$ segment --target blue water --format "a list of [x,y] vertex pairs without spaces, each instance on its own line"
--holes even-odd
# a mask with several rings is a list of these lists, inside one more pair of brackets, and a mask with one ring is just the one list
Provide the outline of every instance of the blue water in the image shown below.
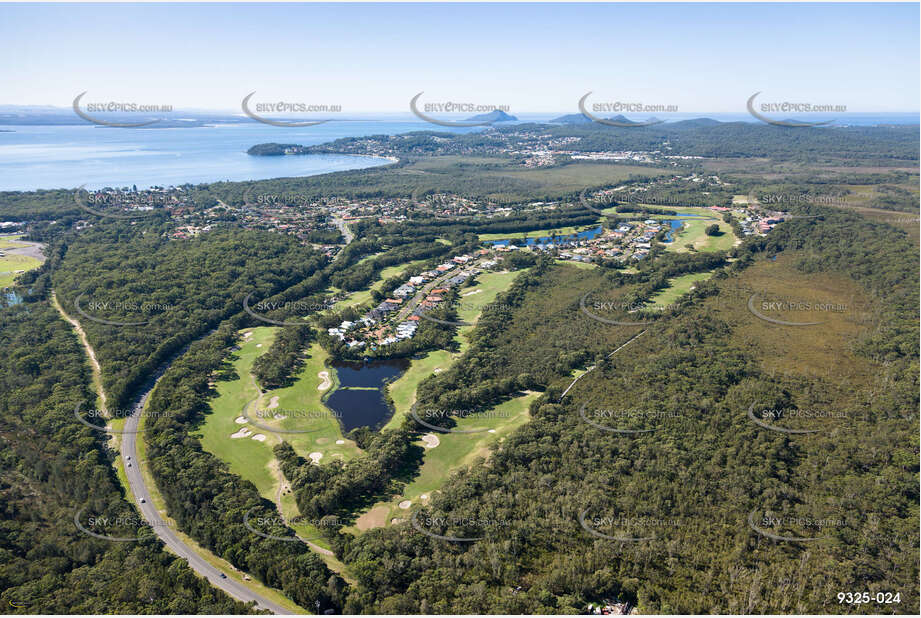
[[[339,138],[378,134],[392,134],[433,129],[433,125],[418,121],[351,121],[296,128],[281,128],[259,123],[226,124],[209,127],[145,129],[99,127],[94,125],[40,126],[1,126],[0,135],[0,190],[25,190],[84,187],[91,189],[136,185],[140,188],[226,180],[237,181],[293,176],[304,176],[388,164],[386,159],[343,155],[322,155],[255,157],[246,154],[246,150],[255,144],[271,142],[313,145],[331,141]],[[472,129],[438,129],[444,131],[466,132]]]
[[[571,240],[590,240],[602,233],[602,225],[579,232],[575,234],[563,235],[554,237],[550,236],[526,239],[526,245],[528,246],[548,244],[552,242],[558,244]],[[520,246],[523,239],[518,238],[514,239],[506,239],[491,241],[486,241],[493,246],[506,246],[510,243]]]
[[337,373],[339,386],[326,400],[326,405],[335,412],[345,433],[359,427],[379,428],[393,415],[385,397],[384,388],[386,384],[398,378],[409,367],[409,361],[405,359],[390,359],[366,362],[337,361],[332,363]]
[[674,219],[669,221],[670,227],[666,234],[664,238],[664,242],[669,243],[673,241],[673,235],[675,231],[681,228],[684,224],[684,220],[680,219]]

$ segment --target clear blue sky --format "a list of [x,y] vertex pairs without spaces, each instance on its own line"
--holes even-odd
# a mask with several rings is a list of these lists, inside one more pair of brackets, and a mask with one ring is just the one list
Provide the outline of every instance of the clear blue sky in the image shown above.
[[0,103],[68,105],[79,92],[89,91],[88,99],[170,104],[178,108],[238,110],[241,98],[255,89],[261,99],[340,104],[345,112],[406,112],[409,98],[424,89],[426,98],[510,106],[513,112],[575,111],[577,98],[591,89],[599,100],[623,100],[677,105],[682,112],[742,112],[746,98],[760,90],[765,100],[791,100],[847,105],[848,111],[917,111],[919,102],[919,4],[320,4],[0,5]]

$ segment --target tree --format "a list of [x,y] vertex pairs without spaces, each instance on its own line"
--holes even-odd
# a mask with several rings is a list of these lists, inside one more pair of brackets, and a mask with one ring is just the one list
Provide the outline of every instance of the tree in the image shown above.
[[716,236],[720,234],[720,232],[718,224],[713,224],[709,226],[705,229],[706,235],[711,236]]

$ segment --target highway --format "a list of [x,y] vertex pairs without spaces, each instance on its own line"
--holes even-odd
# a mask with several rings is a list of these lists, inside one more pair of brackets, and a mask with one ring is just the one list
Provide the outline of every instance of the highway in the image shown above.
[[[242,583],[228,577],[222,577],[222,571],[213,566],[175,534],[173,530],[164,523],[153,504],[150,492],[140,471],[137,437],[139,425],[144,407],[159,378],[172,361],[168,361],[148,380],[142,393],[133,405],[131,415],[127,418],[121,434],[121,453],[128,482],[136,505],[145,519],[162,542],[175,554],[183,558],[198,575],[205,578],[215,587],[244,602],[255,601],[258,607],[282,615],[292,615],[290,611],[255,592]],[[101,370],[94,351],[78,321],[67,314],[52,290],[52,303],[64,320],[73,326],[91,363],[94,387],[98,392],[105,408],[106,399],[101,384]]]

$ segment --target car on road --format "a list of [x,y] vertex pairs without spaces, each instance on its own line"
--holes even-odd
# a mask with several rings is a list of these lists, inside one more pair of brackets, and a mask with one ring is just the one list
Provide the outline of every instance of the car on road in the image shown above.
[[224,573],[220,573],[220,577],[223,579],[227,579],[227,575]]
[[140,501],[141,504],[146,503],[146,500],[143,498],[141,498]]

